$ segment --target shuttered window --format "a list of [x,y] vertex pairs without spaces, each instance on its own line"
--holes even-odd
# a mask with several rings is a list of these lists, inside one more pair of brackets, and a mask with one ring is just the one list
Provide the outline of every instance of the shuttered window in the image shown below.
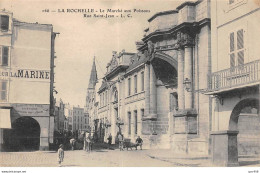
[[237,42],[238,58],[238,66],[240,66],[244,64],[244,38],[243,29],[242,29],[238,31],[237,32]]
[[244,61],[245,57],[245,53],[244,36],[244,31],[245,30],[241,29],[235,32],[231,32],[229,36],[230,38],[230,46],[229,51],[230,61],[230,65],[231,71],[233,71],[235,66],[240,66],[241,68],[239,69],[243,68]]

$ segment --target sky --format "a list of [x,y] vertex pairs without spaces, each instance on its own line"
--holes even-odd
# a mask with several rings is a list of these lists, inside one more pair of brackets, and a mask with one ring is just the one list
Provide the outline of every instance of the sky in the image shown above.
[[[111,1],[105,0],[0,0],[0,9],[5,9],[14,13],[13,15],[17,20],[31,23],[52,24],[55,32],[61,33],[56,37],[55,50],[57,58],[55,60],[55,88],[59,93],[54,95],[59,101],[60,97],[63,101],[72,105],[83,107],[85,105],[85,101],[90,74],[94,55],[96,59],[96,66],[100,85],[106,69],[107,63],[112,59],[112,51],[121,52],[124,48],[126,52],[131,52],[136,53],[136,47],[135,42],[141,40],[144,34],[144,29],[149,26],[148,19],[156,13],[162,11],[171,10],[175,10],[177,6],[186,1],[183,0],[115,0]],[[59,12],[63,9],[93,9],[96,11],[111,9],[132,10],[131,17],[120,18],[89,18],[83,17],[83,13]],[[139,9],[151,12],[133,12],[133,9]],[[56,12],[42,12],[46,9]],[[122,13],[114,13],[119,15]]]

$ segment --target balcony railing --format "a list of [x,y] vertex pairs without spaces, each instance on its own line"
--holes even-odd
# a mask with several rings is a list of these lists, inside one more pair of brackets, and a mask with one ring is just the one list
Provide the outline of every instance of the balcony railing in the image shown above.
[[208,91],[216,91],[230,88],[234,87],[238,87],[244,85],[260,81],[260,60],[257,60],[243,65],[215,72],[209,75],[208,86]]

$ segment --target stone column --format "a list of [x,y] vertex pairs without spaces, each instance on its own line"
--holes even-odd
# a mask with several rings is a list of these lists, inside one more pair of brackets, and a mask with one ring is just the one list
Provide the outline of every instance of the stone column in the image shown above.
[[212,158],[213,164],[217,165],[218,166],[238,166],[238,156],[237,141],[237,137],[238,131],[232,131],[226,130],[228,131],[223,131],[211,132],[212,140]]
[[184,109],[184,83],[183,85],[184,79],[184,53],[182,49],[179,49],[178,52],[178,108],[180,109]]
[[3,151],[3,141],[4,143],[3,138],[3,129],[0,128],[0,152]]
[[184,81],[187,77],[189,79],[191,83],[191,87],[189,91],[188,92],[185,88],[185,109],[189,109],[193,108],[193,102],[192,98],[193,100],[192,93],[192,83],[193,85],[192,78],[192,66],[193,54],[192,47],[190,46],[185,46],[184,64]]
[[144,116],[148,116],[150,112],[149,113],[150,107],[150,66],[149,64],[145,64],[144,79],[145,95],[145,103]]
[[156,95],[157,97],[156,84],[156,77],[153,66],[151,64],[150,66],[150,116],[154,118],[156,118],[157,108],[157,99]]

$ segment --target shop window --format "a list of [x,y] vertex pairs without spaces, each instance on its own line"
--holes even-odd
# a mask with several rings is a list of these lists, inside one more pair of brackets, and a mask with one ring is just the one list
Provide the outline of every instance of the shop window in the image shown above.
[[1,15],[0,18],[1,31],[6,31],[4,32],[8,31],[9,27],[9,16],[7,15]]

